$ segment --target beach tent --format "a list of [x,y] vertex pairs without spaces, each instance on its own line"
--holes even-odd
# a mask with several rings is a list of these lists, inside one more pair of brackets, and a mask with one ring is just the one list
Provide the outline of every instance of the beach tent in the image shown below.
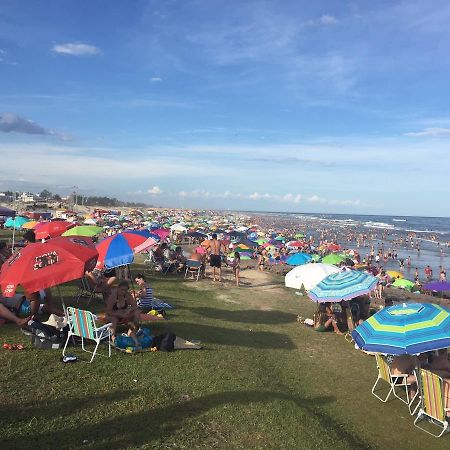
[[340,272],[340,269],[334,265],[318,263],[310,263],[305,265],[297,266],[285,275],[285,286],[294,289],[301,289],[302,284],[306,290],[310,290],[330,274]]

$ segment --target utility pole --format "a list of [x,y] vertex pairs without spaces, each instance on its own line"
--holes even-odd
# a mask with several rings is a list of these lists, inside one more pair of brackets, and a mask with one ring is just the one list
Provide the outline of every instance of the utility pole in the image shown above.
[[73,197],[74,201],[73,206],[73,210],[75,213],[77,204],[78,196],[78,186],[72,186],[73,192]]

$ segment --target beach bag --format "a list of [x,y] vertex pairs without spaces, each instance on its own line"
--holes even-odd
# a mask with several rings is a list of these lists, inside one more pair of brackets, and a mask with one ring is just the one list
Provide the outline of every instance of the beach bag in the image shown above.
[[168,332],[170,333],[164,333],[153,338],[153,347],[156,347],[159,351],[163,351],[168,352],[174,351],[174,344],[176,337],[177,336],[173,333]]
[[29,324],[28,329],[31,333],[31,340],[32,346],[38,349],[59,349],[63,348],[68,336],[69,327],[67,326],[60,330],[52,326],[44,324],[36,320]]

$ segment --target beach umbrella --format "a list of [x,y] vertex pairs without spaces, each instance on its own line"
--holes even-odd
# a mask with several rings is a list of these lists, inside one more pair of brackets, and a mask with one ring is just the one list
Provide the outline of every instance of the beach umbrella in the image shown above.
[[35,221],[30,220],[30,221],[27,222],[23,224],[21,228],[24,229],[33,229],[41,222]]
[[34,230],[35,234],[37,240],[45,239],[60,236],[66,231],[71,228],[73,228],[76,224],[71,222],[63,221],[53,221],[49,222],[42,222],[37,225]]
[[317,302],[329,302],[345,300],[349,300],[358,296],[369,293],[377,286],[378,278],[375,277],[366,273],[352,270],[347,270],[337,273],[331,274],[325,278],[309,291],[308,296],[313,300]]
[[0,217],[13,217],[16,215],[16,211],[13,210],[9,208],[0,206]]
[[450,291],[450,282],[446,281],[433,281],[435,282],[430,282],[424,285],[424,289],[432,291],[441,292],[443,292]]
[[173,231],[182,232],[187,231],[187,228],[183,225],[179,223],[177,223],[169,227]]
[[76,226],[72,228],[69,229],[62,234],[62,236],[82,236],[91,237],[96,235],[102,232],[104,228],[92,225],[85,225],[83,226]]
[[403,274],[397,271],[392,270],[388,270],[387,272],[386,270],[386,274],[388,274],[390,278],[395,279],[401,279],[403,278]]
[[330,274],[342,271],[337,267],[333,265],[318,263],[308,263],[294,268],[285,275],[285,286],[290,288],[301,289],[302,284],[306,290],[310,290]]
[[295,266],[305,264],[311,261],[311,257],[309,254],[303,253],[297,253],[290,255],[286,260],[286,264]]
[[141,231],[130,231],[116,234],[108,237],[99,242],[96,247],[98,251],[99,255],[96,267],[99,269],[107,268],[108,269],[130,264],[134,261],[134,255],[156,244],[155,240],[147,236],[147,234]]
[[89,218],[85,219],[83,223],[86,225],[95,225],[97,224],[97,220],[93,218]]
[[10,257],[2,266],[0,274],[0,286],[5,297],[13,297],[19,284],[28,292],[34,292],[83,277],[86,271],[94,270],[98,254],[90,239],[79,237],[58,237],[43,243],[35,243],[29,244]]
[[332,243],[327,245],[327,250],[332,252],[339,251],[341,250],[341,246],[335,243]]
[[29,222],[30,219],[21,216],[17,216],[13,218],[11,217],[7,219],[4,225],[7,228],[15,228],[17,229],[22,227],[25,223]]
[[346,256],[340,255],[333,253],[329,254],[322,258],[321,262],[327,264],[337,265],[340,264],[346,260]]
[[414,288],[415,284],[411,281],[406,279],[396,279],[392,284],[392,286],[399,288],[406,289],[410,289]]
[[303,247],[307,244],[305,242],[301,241],[291,241],[286,244],[287,247]]
[[353,330],[352,336],[359,348],[367,351],[395,355],[400,355],[404,354],[415,355],[444,348],[450,347],[450,310],[439,305],[428,303],[404,303],[382,309]]
[[161,240],[163,240],[167,238],[170,234],[170,231],[166,230],[168,229],[159,228],[157,229],[152,229],[152,233],[153,233],[159,236]]

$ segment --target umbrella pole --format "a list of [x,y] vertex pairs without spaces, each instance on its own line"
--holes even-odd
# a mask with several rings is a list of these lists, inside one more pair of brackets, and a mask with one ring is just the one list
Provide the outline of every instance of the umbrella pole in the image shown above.
[[14,252],[15,242],[15,219],[17,218],[14,218],[13,228],[12,243],[12,252]]
[[134,288],[133,278],[131,273],[131,269],[129,263],[126,267],[127,269],[129,278],[131,283],[133,295],[134,299],[136,297],[135,286]]
[[67,315],[66,311],[66,307],[61,291],[59,284],[57,287],[58,292],[61,302],[62,307],[65,314],[66,315]]

